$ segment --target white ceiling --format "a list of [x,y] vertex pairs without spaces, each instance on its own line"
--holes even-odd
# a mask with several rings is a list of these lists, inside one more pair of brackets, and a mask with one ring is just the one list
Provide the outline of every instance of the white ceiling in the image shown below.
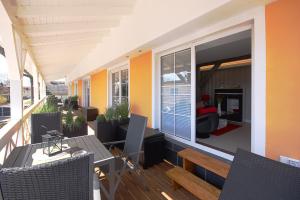
[[64,78],[80,61],[84,57],[105,37],[109,35],[112,29],[119,26],[120,22],[123,17],[131,14],[136,3],[136,0],[2,0],[15,26],[23,33],[33,55],[37,65],[43,74],[46,80]]

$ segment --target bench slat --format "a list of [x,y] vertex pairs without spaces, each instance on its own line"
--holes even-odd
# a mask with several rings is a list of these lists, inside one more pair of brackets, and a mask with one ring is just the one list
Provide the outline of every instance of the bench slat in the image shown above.
[[180,167],[176,167],[166,172],[167,176],[172,179],[175,183],[181,186],[193,194],[197,197],[203,200],[213,200],[218,199],[221,191],[212,185],[206,182],[200,178],[185,170]]
[[187,160],[210,171],[226,179],[227,176],[230,168],[230,165],[226,163],[214,158],[194,150],[189,148],[188,148],[178,152],[178,156],[182,157],[182,158]]

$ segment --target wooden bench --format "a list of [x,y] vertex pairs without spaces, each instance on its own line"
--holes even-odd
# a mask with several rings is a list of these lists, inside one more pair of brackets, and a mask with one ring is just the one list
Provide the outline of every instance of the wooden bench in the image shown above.
[[189,172],[180,167],[176,167],[166,172],[167,176],[172,179],[174,188],[175,189],[179,188],[181,186],[194,195],[200,199],[205,200],[216,200],[218,199],[220,194],[220,190]]
[[183,168],[188,171],[193,172],[191,173],[195,172],[195,166],[197,165],[202,167],[209,171],[210,171],[226,179],[227,176],[230,168],[230,165],[217,159],[204,154],[189,148],[188,148],[178,152],[178,156],[182,157],[183,161]]
[[202,167],[224,178],[226,178],[230,169],[230,165],[221,161],[211,157],[204,154],[189,148],[178,152],[178,156],[182,157],[183,161],[183,168],[179,167],[176,167],[166,172],[167,176],[172,180],[174,188],[175,190],[181,186],[187,190],[200,199],[205,200],[211,200],[218,199],[220,194],[220,190],[202,179],[194,175],[195,169],[197,165]]

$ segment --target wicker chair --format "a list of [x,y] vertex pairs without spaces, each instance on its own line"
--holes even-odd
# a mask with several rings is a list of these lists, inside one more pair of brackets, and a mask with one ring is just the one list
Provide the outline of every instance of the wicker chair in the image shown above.
[[83,200],[100,199],[100,195],[99,182],[96,176],[93,175],[93,154],[87,154],[49,163],[30,167],[18,168],[2,168],[0,171],[0,186],[2,199],[7,200],[40,200],[44,199],[51,200],[63,199],[68,200]]
[[56,112],[54,113],[40,113],[32,114],[31,117],[31,143],[33,144],[42,142],[42,135],[47,133],[46,132],[46,131],[55,130],[62,132],[62,117],[60,112]]
[[246,151],[238,149],[233,162],[219,199],[222,200],[289,200],[300,200],[300,169],[295,167],[290,166]]

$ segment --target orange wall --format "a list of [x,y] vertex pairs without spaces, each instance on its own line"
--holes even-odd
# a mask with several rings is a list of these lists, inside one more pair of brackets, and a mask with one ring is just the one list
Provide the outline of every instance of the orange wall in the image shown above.
[[83,99],[82,94],[82,89],[83,81],[82,80],[78,80],[78,87],[77,85],[78,89],[78,94],[77,92],[78,95],[78,97],[79,105],[83,106],[82,105],[82,97]]
[[148,126],[151,127],[152,117],[152,52],[150,51],[130,60],[130,105],[132,113],[140,114],[148,117]]
[[100,113],[104,113],[107,106],[107,70],[104,70],[102,71],[92,75],[91,78],[91,106],[96,107],[98,108],[99,112]]
[[279,0],[270,4],[266,8],[266,21],[267,55],[267,119],[266,152],[267,156],[277,160],[280,154],[300,159],[300,74],[300,0]]

